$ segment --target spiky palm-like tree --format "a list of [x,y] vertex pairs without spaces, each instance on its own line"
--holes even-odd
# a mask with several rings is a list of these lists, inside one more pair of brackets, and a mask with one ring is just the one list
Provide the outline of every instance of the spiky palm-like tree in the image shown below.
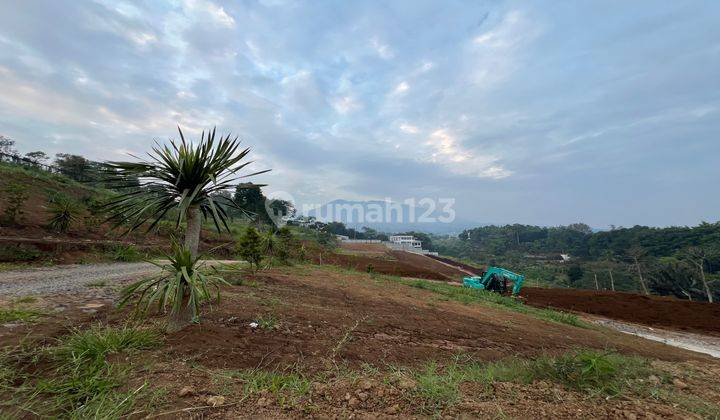
[[[250,148],[240,149],[240,142],[229,135],[216,139],[216,130],[203,131],[199,144],[187,142],[179,126],[180,141],[171,140],[169,146],[156,144],[148,155],[150,160],[135,162],[107,162],[110,187],[125,191],[106,205],[110,219],[118,225],[126,223],[129,232],[149,223],[148,230],[152,229],[170,210],[177,210],[176,227],[180,226],[181,222],[186,222],[185,245],[193,257],[197,256],[203,217],[211,219],[219,232],[222,226],[229,231],[227,223],[228,216],[221,203],[232,206],[233,202],[219,193],[228,189],[235,180],[269,172],[265,170],[240,176],[239,172],[253,161],[242,162],[250,152]],[[141,184],[138,189],[138,178]]]

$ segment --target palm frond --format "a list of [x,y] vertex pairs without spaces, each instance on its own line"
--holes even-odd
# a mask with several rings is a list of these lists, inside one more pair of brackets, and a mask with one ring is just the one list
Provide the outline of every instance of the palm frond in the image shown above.
[[[206,218],[210,218],[218,231],[223,229],[229,230],[227,213],[219,203],[218,192],[229,190],[238,179],[258,175],[270,171],[265,170],[243,175],[239,172],[253,162],[242,162],[250,152],[249,148],[240,149],[240,142],[237,137],[233,138],[229,135],[216,137],[216,128],[203,133],[197,146],[188,140],[178,126],[180,140],[172,140],[166,145],[155,144],[146,161],[136,162],[109,162],[105,163],[109,187],[122,192],[104,205],[109,220],[116,226],[125,225],[128,232],[148,223],[151,230],[172,209],[178,209],[177,226],[182,222],[189,207],[198,206]],[[230,200],[224,205],[236,207],[235,203]],[[140,186],[136,186],[139,178]]]

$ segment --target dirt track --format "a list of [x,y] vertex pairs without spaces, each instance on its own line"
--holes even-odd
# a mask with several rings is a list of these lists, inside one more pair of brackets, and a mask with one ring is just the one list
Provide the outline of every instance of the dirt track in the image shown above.
[[83,289],[88,283],[99,282],[115,282],[120,280],[133,278],[143,275],[151,274],[159,269],[150,263],[113,263],[111,264],[96,264],[59,266],[0,272],[0,295],[10,294],[19,295],[34,294],[65,293]]

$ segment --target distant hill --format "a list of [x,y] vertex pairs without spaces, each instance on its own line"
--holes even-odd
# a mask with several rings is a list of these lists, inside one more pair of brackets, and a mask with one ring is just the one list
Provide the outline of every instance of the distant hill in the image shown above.
[[319,208],[308,211],[306,215],[313,217],[320,221],[327,222],[336,221],[344,223],[348,228],[359,229],[367,227],[383,232],[391,233],[409,231],[417,231],[435,234],[458,234],[464,230],[473,227],[481,226],[485,224],[449,217],[453,215],[443,211],[443,204],[434,205],[421,203],[417,206],[411,206],[398,202],[388,202],[379,200],[363,201],[333,200]]

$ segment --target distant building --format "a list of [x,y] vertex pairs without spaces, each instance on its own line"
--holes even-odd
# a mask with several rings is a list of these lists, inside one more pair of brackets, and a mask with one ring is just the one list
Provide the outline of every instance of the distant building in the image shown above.
[[336,238],[340,241],[347,241],[349,240],[349,236],[345,235],[335,234]]
[[396,235],[394,236],[390,236],[389,239],[390,242],[404,248],[413,248],[422,249],[422,241],[418,240],[413,236],[409,235]]

